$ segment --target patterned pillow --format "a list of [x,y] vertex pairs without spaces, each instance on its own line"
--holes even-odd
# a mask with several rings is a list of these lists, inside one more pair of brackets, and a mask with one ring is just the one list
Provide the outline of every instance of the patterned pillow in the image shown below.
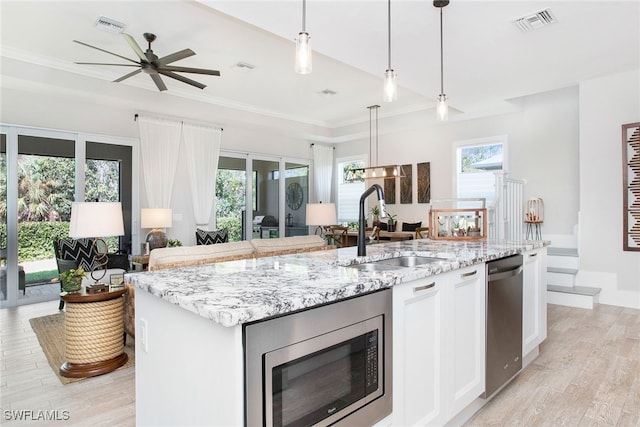
[[225,228],[221,230],[212,231],[208,231],[197,228],[196,233],[196,245],[208,245],[220,243],[224,243],[228,242],[228,229]]
[[59,239],[58,244],[61,258],[64,260],[70,260],[75,261],[78,266],[83,268],[85,271],[89,271],[100,266],[100,264],[95,261],[95,253],[92,244],[94,240],[86,238],[76,239],[68,238],[70,239]]
[[402,225],[402,231],[415,231],[417,228],[422,226],[422,222],[420,221],[421,222],[411,223],[407,223],[403,222]]

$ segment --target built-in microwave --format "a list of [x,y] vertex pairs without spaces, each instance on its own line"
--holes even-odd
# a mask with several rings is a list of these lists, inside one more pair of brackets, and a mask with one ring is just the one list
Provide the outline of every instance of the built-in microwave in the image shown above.
[[340,302],[245,326],[244,330],[245,352],[245,392],[246,426],[280,427],[344,425],[372,425],[391,413],[392,404],[391,349],[391,291],[385,290]]

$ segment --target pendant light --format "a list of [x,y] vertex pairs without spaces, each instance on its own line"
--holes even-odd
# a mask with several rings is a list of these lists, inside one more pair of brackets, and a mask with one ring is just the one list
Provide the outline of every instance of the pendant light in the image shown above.
[[310,44],[310,35],[306,31],[306,0],[303,0],[302,17],[302,30],[298,34],[296,41],[295,68],[295,72],[301,74],[310,74],[312,70],[312,54]]
[[[369,166],[361,169],[364,173],[365,180],[370,179],[387,179],[402,178],[406,176],[401,165],[386,165],[380,166],[378,163],[378,149],[379,145],[378,136],[378,113],[379,105],[372,105],[367,107],[369,110]],[[375,130],[375,153],[374,150],[374,128]],[[374,113],[375,115],[375,122],[374,119]]]
[[441,89],[438,98],[436,107],[437,119],[443,121],[448,119],[448,101],[446,95],[444,94],[443,81],[443,13],[442,9],[449,4],[449,0],[434,0],[433,3],[434,7],[440,8],[440,59]]
[[391,68],[391,0],[388,0],[388,67],[385,72],[384,87],[384,102],[392,102],[397,100],[397,75],[395,71]]

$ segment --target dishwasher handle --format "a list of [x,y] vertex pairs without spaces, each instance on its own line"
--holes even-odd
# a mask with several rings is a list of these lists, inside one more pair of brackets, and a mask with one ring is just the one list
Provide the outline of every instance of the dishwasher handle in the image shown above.
[[498,280],[500,280],[512,277],[519,275],[523,270],[523,266],[519,266],[517,267],[509,270],[501,271],[496,273],[492,273],[488,274],[487,281],[490,282]]

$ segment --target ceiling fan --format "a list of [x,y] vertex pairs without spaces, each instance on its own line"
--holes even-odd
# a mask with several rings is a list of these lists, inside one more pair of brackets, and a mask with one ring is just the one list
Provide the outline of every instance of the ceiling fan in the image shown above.
[[113,81],[120,82],[141,72],[149,74],[159,90],[162,91],[168,90],[160,76],[161,74],[199,88],[204,89],[206,85],[193,80],[178,74],[178,72],[201,74],[220,76],[219,70],[214,70],[168,65],[176,61],[195,55],[191,49],[185,49],[160,58],[151,50],[151,43],[156,39],[156,35],[149,33],[142,34],[148,43],[148,48],[145,53],[140,47],[133,37],[128,34],[122,33],[125,39],[137,55],[140,61],[136,61],[121,55],[88,44],[77,40],[72,40],[76,43],[119,57],[134,64],[97,63],[81,62],[75,62],[76,64],[91,65],[103,65],[118,66],[139,67],[138,69]]

